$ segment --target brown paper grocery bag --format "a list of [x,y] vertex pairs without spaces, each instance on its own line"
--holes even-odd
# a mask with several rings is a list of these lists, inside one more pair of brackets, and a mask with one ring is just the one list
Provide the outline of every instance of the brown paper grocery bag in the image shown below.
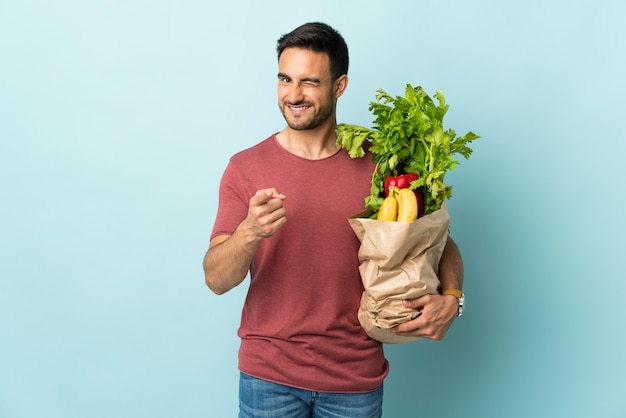
[[404,337],[391,334],[391,328],[413,319],[419,315],[418,311],[404,307],[402,300],[417,298],[426,294],[437,294],[439,285],[438,272],[439,262],[447,240],[449,224],[449,215],[445,202],[440,209],[411,223],[382,221],[356,216],[349,219],[349,223],[361,242],[358,256],[361,264],[359,268],[364,288],[358,315],[360,323],[370,337],[384,343],[400,343],[414,341],[419,337]]

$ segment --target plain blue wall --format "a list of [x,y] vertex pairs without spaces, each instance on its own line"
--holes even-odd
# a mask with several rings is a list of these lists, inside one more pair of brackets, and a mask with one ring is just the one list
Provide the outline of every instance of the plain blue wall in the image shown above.
[[350,86],[340,101],[339,121],[369,125],[372,119],[366,107],[379,87],[400,95],[406,83],[424,86],[431,93],[442,89],[451,107],[445,123],[460,134],[472,129],[483,137],[474,144],[474,154],[446,178],[455,188],[451,201],[452,233],[462,249],[466,266],[467,315],[455,323],[443,342],[422,341],[385,347],[392,366],[385,390],[385,417],[626,417],[624,271],[625,236],[624,196],[626,33],[623,22],[626,9],[622,1],[335,1],[314,2],[161,0],[22,1],[0,0],[0,418],[130,417],[233,417],[237,411],[236,330],[246,285],[218,298],[204,286],[201,263],[214,217],[219,178],[229,156],[284,127],[275,99],[275,40],[305,21],[323,20],[344,34],[351,49]]

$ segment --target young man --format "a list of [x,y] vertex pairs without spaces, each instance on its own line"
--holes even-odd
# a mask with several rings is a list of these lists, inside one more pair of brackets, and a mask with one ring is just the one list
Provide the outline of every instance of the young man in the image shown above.
[[[278,42],[278,102],[287,124],[283,130],[232,157],[224,173],[220,186],[218,212],[204,264],[205,282],[214,293],[222,294],[239,285],[250,272],[250,286],[243,309],[239,331],[240,409],[240,417],[306,417],[311,416],[380,417],[382,413],[382,386],[389,367],[380,343],[368,337],[359,324],[357,314],[363,289],[358,269],[359,241],[347,222],[348,217],[363,210],[374,167],[370,155],[354,160],[336,142],[336,103],[348,85],[348,49],[341,35],[326,24],[308,23],[283,36]],[[454,296],[429,295],[405,302],[408,307],[423,310],[421,316],[396,328],[397,333],[441,340],[458,312],[458,301]],[[457,246],[449,239],[440,263],[441,289],[461,289],[463,276],[462,262]]]

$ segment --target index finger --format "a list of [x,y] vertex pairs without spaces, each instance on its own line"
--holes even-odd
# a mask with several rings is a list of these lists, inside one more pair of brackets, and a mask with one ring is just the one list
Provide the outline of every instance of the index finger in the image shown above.
[[267,189],[262,189],[257,191],[250,201],[250,205],[258,206],[262,205],[275,198],[285,199],[285,195],[281,193],[275,188],[271,188]]

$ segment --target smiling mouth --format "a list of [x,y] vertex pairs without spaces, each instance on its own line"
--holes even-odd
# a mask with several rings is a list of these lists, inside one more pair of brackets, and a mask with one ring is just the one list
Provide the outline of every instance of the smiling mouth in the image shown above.
[[300,104],[296,105],[288,104],[287,106],[292,112],[296,113],[300,113],[305,111],[312,106],[308,105]]

